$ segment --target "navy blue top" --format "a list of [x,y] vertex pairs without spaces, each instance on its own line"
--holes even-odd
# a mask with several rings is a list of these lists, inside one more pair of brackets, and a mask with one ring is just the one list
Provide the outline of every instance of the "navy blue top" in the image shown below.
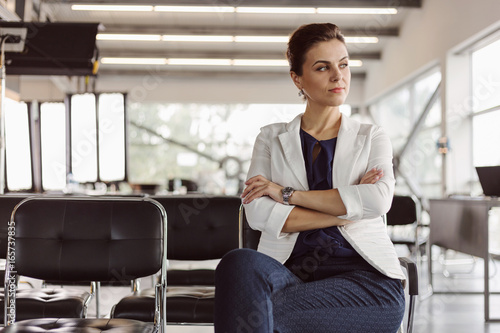
[[[332,169],[337,139],[336,137],[328,140],[319,141],[309,134],[301,129],[300,134],[309,187],[310,190],[325,190],[332,189]],[[304,231],[300,232],[290,258],[291,259],[313,253],[322,255],[326,254],[330,256],[339,257],[351,257],[359,255],[345,239],[341,234],[337,226],[333,226],[327,228]],[[321,147],[320,151],[313,163],[313,150],[316,143]]]

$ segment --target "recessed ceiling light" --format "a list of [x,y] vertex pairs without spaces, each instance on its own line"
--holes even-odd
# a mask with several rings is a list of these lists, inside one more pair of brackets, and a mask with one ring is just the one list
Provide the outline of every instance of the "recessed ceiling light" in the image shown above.
[[398,12],[396,8],[366,8],[360,7],[358,8],[317,8],[317,13],[320,14],[369,14],[374,15],[379,14],[392,15]]
[[[116,41],[156,41],[179,42],[235,42],[258,43],[287,43],[289,38],[288,36],[248,36],[198,35],[164,35],[132,34],[97,34],[97,40]],[[345,39],[346,43],[378,43],[379,39],[376,37],[368,36],[352,37],[346,36]]]
[[97,40],[121,41],[161,41],[163,36],[159,35],[137,34],[103,34],[99,33],[96,37]]
[[350,59],[349,62],[349,66],[352,67],[362,67],[363,63],[361,60],[354,60]]
[[378,43],[379,41],[380,40],[376,37],[344,37],[346,43]]
[[193,12],[214,13],[232,13],[235,11],[235,7],[227,6],[154,6],[154,11],[161,12]]
[[212,59],[192,58],[171,58],[166,60],[169,65],[195,65],[216,66],[227,66],[231,65],[231,59]]
[[233,42],[233,36],[227,36],[205,35],[163,35],[161,39],[162,41],[189,42]]
[[71,10],[92,11],[134,11],[138,12],[153,11],[154,7],[152,6],[130,5],[80,5],[76,4],[71,6]]
[[398,14],[397,8],[344,8],[340,7],[336,8],[322,7],[317,8],[311,7],[244,7],[222,6],[167,6],[159,5],[155,6],[149,5],[97,5],[75,4],[71,6],[71,10],[100,11],[131,11],[144,12],[146,11],[167,12],[202,13],[234,13],[257,14],[364,14],[379,15],[377,14],[387,15]]
[[264,14],[315,14],[317,9],[310,7],[236,7],[235,10],[236,13]]
[[[100,59],[101,64],[122,65],[182,65],[187,66],[191,65],[200,66],[239,66],[284,67],[288,66],[287,60],[281,59],[231,59],[197,58],[148,58],[104,57]],[[361,60],[349,60],[349,66],[354,67],[361,67],[363,64]]]
[[289,66],[289,64],[287,60],[275,59],[233,59],[233,63],[231,63],[235,66],[266,66],[264,67],[273,66]]
[[104,57],[99,60],[103,64],[110,64],[131,65],[165,65],[167,62],[165,58],[134,58]]
[[253,43],[251,42],[271,43],[287,43],[289,38],[288,36],[234,36],[234,41],[237,42],[248,42]]

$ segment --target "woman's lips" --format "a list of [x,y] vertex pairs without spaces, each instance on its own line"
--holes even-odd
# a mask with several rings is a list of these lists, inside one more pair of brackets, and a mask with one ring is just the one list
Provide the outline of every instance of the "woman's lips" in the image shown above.
[[336,88],[329,90],[334,93],[340,93],[344,91],[344,88]]

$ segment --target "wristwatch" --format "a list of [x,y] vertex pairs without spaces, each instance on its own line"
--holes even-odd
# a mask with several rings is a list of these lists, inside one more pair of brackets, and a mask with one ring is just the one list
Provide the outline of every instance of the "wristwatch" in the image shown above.
[[291,187],[284,187],[282,190],[283,203],[286,205],[288,205],[290,204],[289,201],[295,190]]

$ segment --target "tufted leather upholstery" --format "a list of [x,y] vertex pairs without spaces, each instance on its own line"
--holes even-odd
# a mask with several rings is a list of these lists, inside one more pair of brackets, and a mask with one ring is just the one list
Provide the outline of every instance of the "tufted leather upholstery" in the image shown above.
[[168,213],[168,232],[167,251],[169,259],[180,260],[200,260],[219,259],[227,252],[238,247],[238,225],[237,221],[238,208],[242,200],[236,196],[210,196],[199,194],[178,196],[157,196],[151,197],[162,205]]
[[[209,196],[197,194],[179,196],[153,196],[168,212],[168,258],[174,260],[199,260],[220,259],[223,255],[231,250],[238,248],[238,210],[242,200],[236,196]],[[191,294],[187,297],[181,296],[171,297],[167,292],[167,322],[172,323],[213,323],[213,296]],[[145,290],[140,293],[123,299],[115,306],[112,315],[116,318],[129,318],[147,321],[151,319],[150,315],[153,305],[152,290]],[[214,286],[214,270],[173,270],[167,272],[169,286]]]
[[[22,320],[36,318],[51,317],[74,318],[83,318],[85,315],[85,309],[84,305],[88,300],[90,296],[89,292],[76,289],[63,288],[55,289],[50,289],[21,289],[16,292],[16,303],[17,311],[16,320]],[[4,294],[2,291],[1,295],[0,308],[4,308]],[[2,315],[1,319],[3,324],[4,319]]]
[[[53,289],[34,290],[28,289],[23,289],[16,293],[18,314],[17,316],[18,320],[48,316],[73,317],[83,317],[85,312],[83,304],[89,299],[90,294],[83,290]],[[9,194],[0,196],[0,258],[6,258],[7,252],[8,220],[10,221],[11,214],[16,205],[29,195],[15,195]],[[4,294],[0,291],[0,308],[4,308]],[[3,282],[5,272],[4,270],[0,270],[0,276]],[[5,318],[0,315],[0,323],[3,324]]]
[[[38,197],[25,200],[17,206],[12,215],[15,223],[15,254],[14,269],[18,274],[38,279],[66,282],[87,281],[103,281],[111,283],[130,280],[155,274],[160,270],[164,273],[166,268],[165,222],[166,214],[162,206],[155,201],[147,198],[107,198],[71,197],[56,198],[50,197]],[[136,324],[118,320],[112,323],[127,323],[124,329],[108,325],[103,321],[58,321],[52,326],[53,322],[47,321],[27,320],[13,326],[23,332],[44,331],[24,327],[46,325],[52,330],[63,322],[64,332],[149,332],[149,328],[142,323]],[[58,304],[60,294],[49,295],[41,293],[34,299],[42,300],[47,304]],[[14,253],[9,253],[7,265],[11,264],[10,259]],[[160,283],[164,286],[165,282],[163,274]],[[163,310],[166,306],[162,301],[160,306]],[[62,301],[60,307],[69,306]],[[165,317],[160,317],[163,324]],[[93,329],[82,328],[87,326]],[[19,305],[24,304],[18,300]]]
[[18,274],[44,280],[61,281],[124,281],[154,274],[161,268],[162,248],[162,229],[160,211],[151,209],[138,200],[130,200],[124,201],[117,199],[99,200],[95,199],[77,200],[70,198],[43,200],[39,198],[32,198],[18,207],[13,216],[16,223],[16,269]]
[[62,332],[66,333],[70,332],[75,333],[98,333],[102,332],[115,333],[150,333],[154,332],[153,325],[139,321],[116,319],[58,319],[48,318],[46,319],[35,319],[23,322],[16,323],[15,325],[4,328],[2,333],[28,333],[51,332],[57,333]]

